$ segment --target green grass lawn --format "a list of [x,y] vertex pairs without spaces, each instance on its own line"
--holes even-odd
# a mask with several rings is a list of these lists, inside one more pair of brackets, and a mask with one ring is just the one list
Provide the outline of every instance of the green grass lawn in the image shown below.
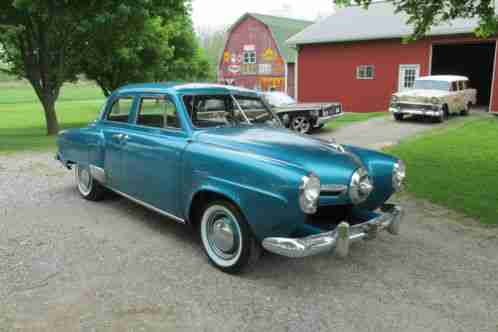
[[[31,86],[22,82],[6,82],[0,84],[0,153],[30,150],[45,150],[54,148],[55,138],[46,136],[45,122],[43,110]],[[64,86],[61,92],[60,97],[56,105],[57,113],[61,129],[84,126],[96,118],[103,103],[104,98],[99,88],[91,84],[84,83],[80,84],[69,84]]]
[[333,120],[326,125],[323,129],[323,131],[330,131],[339,128],[339,127],[351,124],[355,122],[365,121],[376,117],[385,116],[389,113],[383,112],[372,112],[370,113],[346,113],[342,116]]
[[452,124],[447,129],[436,130],[422,136],[406,140],[399,145],[385,150],[400,157],[407,163],[408,175],[407,190],[416,196],[461,212],[467,215],[478,219],[485,224],[498,224],[498,119],[493,117],[482,117]]

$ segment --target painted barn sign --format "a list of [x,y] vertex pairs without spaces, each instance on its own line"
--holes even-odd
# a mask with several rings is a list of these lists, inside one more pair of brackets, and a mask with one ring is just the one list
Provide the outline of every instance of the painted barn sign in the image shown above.
[[295,90],[289,91],[289,86],[293,87],[295,82],[289,82],[289,77],[293,78],[294,74],[288,76],[288,65],[293,64],[295,56],[294,50],[290,49],[285,43],[288,38],[308,26],[311,22],[290,19],[256,14],[246,14],[235,23],[229,30],[224,50],[220,60],[218,73],[220,83],[240,86],[252,89],[267,91],[272,90],[285,91],[293,96]]

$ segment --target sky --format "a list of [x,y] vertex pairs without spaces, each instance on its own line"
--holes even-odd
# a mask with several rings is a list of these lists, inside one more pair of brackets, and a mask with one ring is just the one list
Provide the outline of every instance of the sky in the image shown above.
[[306,1],[300,0],[192,0],[193,12],[193,19],[194,27],[199,28],[220,28],[229,26],[245,13],[249,12],[297,18],[311,20],[315,20],[319,17],[325,17],[333,13],[334,7],[333,0],[311,0]]

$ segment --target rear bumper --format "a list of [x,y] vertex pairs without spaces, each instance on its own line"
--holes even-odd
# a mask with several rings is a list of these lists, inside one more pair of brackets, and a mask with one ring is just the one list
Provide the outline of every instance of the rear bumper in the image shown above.
[[298,258],[310,256],[334,250],[339,256],[344,257],[348,255],[350,243],[358,240],[375,238],[379,231],[386,230],[392,234],[399,235],[399,229],[404,213],[402,208],[396,205],[386,204],[381,209],[382,213],[378,216],[366,222],[360,224],[350,225],[343,221],[337,228],[332,231],[300,238],[280,238],[272,237],[263,239],[262,245],[265,249],[273,253],[292,258]]
[[321,117],[317,118],[315,125],[315,127],[317,127],[321,125],[323,125],[327,123],[335,118],[339,117],[344,115],[344,113],[340,112],[342,113],[333,114],[335,115],[330,115],[325,117]]

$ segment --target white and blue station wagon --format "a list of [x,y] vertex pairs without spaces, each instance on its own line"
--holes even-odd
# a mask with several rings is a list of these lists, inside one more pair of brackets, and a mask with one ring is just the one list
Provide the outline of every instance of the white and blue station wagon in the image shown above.
[[225,272],[234,273],[240,271],[259,256],[262,249],[289,257],[303,257],[330,251],[346,257],[351,241],[374,238],[382,229],[398,235],[403,212],[400,206],[386,203],[394,193],[400,189],[405,176],[405,167],[402,161],[385,154],[351,146],[345,146],[292,132],[283,127],[279,119],[255,91],[218,85],[198,84],[164,84],[125,85],[109,97],[98,119],[84,128],[62,131],[58,137],[57,159],[66,167],[75,169],[77,190],[85,199],[97,201],[103,199],[107,191],[113,191],[175,221],[191,225],[199,233],[203,247],[211,263]]

